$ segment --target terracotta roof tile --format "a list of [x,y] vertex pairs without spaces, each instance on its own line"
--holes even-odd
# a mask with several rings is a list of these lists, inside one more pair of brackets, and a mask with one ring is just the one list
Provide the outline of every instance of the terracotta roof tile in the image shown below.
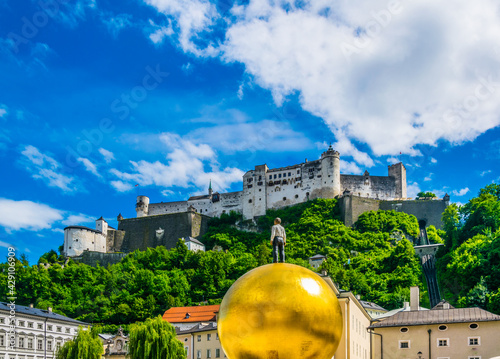
[[164,313],[163,319],[171,323],[182,323],[199,322],[216,321],[216,313],[219,311],[220,305],[209,305],[207,306],[178,307],[171,308]]

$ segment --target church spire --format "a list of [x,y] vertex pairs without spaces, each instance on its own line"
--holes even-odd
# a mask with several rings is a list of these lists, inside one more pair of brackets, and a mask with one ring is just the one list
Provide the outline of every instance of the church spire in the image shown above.
[[211,196],[213,192],[212,189],[211,179],[210,179],[208,192],[210,196]]

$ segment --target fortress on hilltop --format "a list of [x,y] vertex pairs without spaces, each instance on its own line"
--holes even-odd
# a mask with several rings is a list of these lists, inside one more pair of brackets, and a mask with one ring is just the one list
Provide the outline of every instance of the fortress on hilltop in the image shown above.
[[207,195],[190,197],[187,201],[151,203],[147,196],[138,196],[136,207],[137,217],[145,217],[155,215],[186,212],[190,206],[197,212],[212,217],[231,211],[241,212],[246,220],[265,215],[266,210],[279,208],[305,202],[317,198],[333,198],[337,197],[347,190],[357,196],[379,200],[400,200],[406,198],[406,170],[403,164],[399,163],[389,166],[388,171],[388,176],[370,176],[367,170],[363,175],[346,175],[340,174],[340,154],[330,146],[327,151],[323,153],[319,159],[281,168],[271,169],[265,165],[259,165],[243,175],[243,191],[224,193],[213,192],[210,184]]
[[401,162],[388,166],[388,176],[371,176],[367,171],[362,175],[349,175],[340,173],[340,154],[330,146],[319,159],[285,167],[271,169],[265,164],[257,166],[243,175],[241,191],[224,193],[214,192],[210,183],[207,194],[191,197],[185,201],[150,203],[148,196],[137,196],[136,207],[137,217],[128,219],[118,216],[118,229],[111,228],[102,217],[97,220],[95,229],[79,226],[71,226],[64,229],[64,254],[84,262],[107,261],[118,261],[124,254],[138,249],[142,250],[162,245],[169,249],[175,246],[179,238],[184,238],[186,243],[190,243],[198,250],[203,250],[203,244],[197,240],[206,232],[209,218],[234,211],[242,214],[245,219],[252,219],[266,214],[267,209],[276,209],[301,203],[318,198],[338,198],[342,218],[347,226],[351,226],[363,212],[374,210],[394,210],[415,215],[419,221],[421,230],[430,225],[441,228],[441,215],[451,199],[447,194],[442,200],[415,200],[407,198],[406,168]]

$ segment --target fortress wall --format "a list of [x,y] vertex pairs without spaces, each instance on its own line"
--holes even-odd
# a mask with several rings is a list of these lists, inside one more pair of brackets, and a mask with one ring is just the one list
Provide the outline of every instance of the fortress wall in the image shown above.
[[345,226],[352,226],[358,219],[361,214],[368,211],[376,210],[380,209],[380,204],[382,201],[374,199],[355,196],[356,195],[343,195],[339,200],[340,209],[341,213],[341,217],[344,222]]
[[106,238],[106,248],[108,253],[111,252],[119,252],[121,249],[123,245],[124,235],[125,237],[125,232],[117,230],[109,229],[108,230]]
[[212,203],[212,216],[219,216],[223,213],[229,213],[230,211],[234,211],[240,213],[243,211],[242,206],[243,194],[242,190],[237,192],[234,192],[218,194],[220,199],[220,200]]
[[86,264],[90,266],[96,266],[98,262],[100,266],[105,267],[109,265],[115,264],[121,261],[127,254],[125,253],[111,253],[89,252],[85,252],[79,257],[73,258],[74,261]]
[[343,192],[347,189],[354,195],[377,199],[392,199],[396,197],[396,186],[395,179],[391,177],[375,176],[349,175],[340,175],[341,183],[341,192]]
[[[185,212],[181,213],[166,214],[136,218],[125,219],[119,222],[118,230],[125,231],[122,247],[117,249],[124,252],[130,252],[137,249],[144,250],[149,247],[156,247],[162,245],[169,249],[175,247],[178,239],[184,237],[190,236],[197,237],[203,235],[206,231],[206,227],[209,217],[196,213]],[[163,236],[158,237],[155,231],[161,228],[164,230]],[[197,218],[191,222],[191,215]]]
[[64,253],[68,256],[78,256],[87,250],[101,252],[106,252],[106,238],[99,232],[90,229],[80,228],[70,228],[72,227],[64,229]]
[[434,225],[436,228],[441,229],[443,224],[441,218],[442,214],[448,205],[448,202],[443,200],[408,200],[406,201],[398,200],[392,201],[385,201],[381,203],[380,209],[387,210],[394,210],[414,215],[419,221],[423,219],[426,223],[426,226]]
[[188,202],[186,201],[176,201],[178,202],[156,203],[149,204],[149,210],[148,215],[156,215],[170,213],[177,213],[186,212],[188,207]]

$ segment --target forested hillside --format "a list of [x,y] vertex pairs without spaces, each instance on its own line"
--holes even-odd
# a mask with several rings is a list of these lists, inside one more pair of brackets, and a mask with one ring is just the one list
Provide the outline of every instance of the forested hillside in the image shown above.
[[[209,230],[202,240],[206,244],[207,252],[190,253],[181,241],[169,252],[163,247],[133,252],[116,265],[96,268],[70,261],[63,268],[61,257],[52,251],[41,258],[41,262],[51,262],[49,269],[41,265],[30,266],[26,260],[20,259],[16,265],[17,304],[26,305],[33,303],[40,308],[53,307],[55,311],[89,323],[126,324],[156,316],[172,306],[195,305],[202,302],[218,303],[235,280],[252,268],[271,262],[270,228],[275,217],[280,216],[287,231],[286,261],[308,267],[308,258],[316,254],[325,254],[328,258],[320,270],[325,270],[340,287],[352,291],[389,309],[399,307],[409,299],[409,286],[418,285],[424,291],[423,298],[427,297],[421,267],[409,240],[418,234],[418,224],[415,217],[392,211],[367,212],[361,216],[353,228],[345,227],[339,218],[337,200],[316,200],[282,210],[270,211],[255,223],[243,221],[240,215],[233,213],[211,220]],[[478,305],[500,314],[500,189],[498,185],[491,185],[482,190],[479,196],[462,207],[451,205],[444,214],[445,231],[429,230],[429,237],[435,241],[444,236],[445,244],[438,261],[442,292],[455,306]],[[7,284],[7,263],[0,265],[0,280]],[[8,289],[6,285],[0,287],[0,296],[6,298]]]
[[500,315],[500,184],[491,184],[480,190],[480,194],[461,207],[453,204],[448,207],[443,216],[444,226],[445,248],[440,254],[438,261],[438,274],[443,294],[453,304],[461,307],[470,306],[478,306]]
[[[403,300],[408,300],[408,288],[412,285],[422,285],[422,276],[418,260],[415,256],[410,242],[400,233],[416,235],[418,227],[415,217],[400,213],[383,211],[368,213],[360,217],[355,229],[345,227],[339,219],[336,200],[316,200],[297,206],[277,211],[270,211],[268,215],[259,219],[257,225],[241,221],[241,216],[234,213],[211,220],[209,231],[203,239],[208,249],[217,248],[206,252],[190,253],[182,242],[169,252],[163,247],[133,252],[116,265],[95,268],[70,261],[63,269],[56,253],[52,252],[42,257],[41,262],[52,262],[48,269],[41,265],[29,266],[27,261],[20,260],[16,266],[16,277],[17,303],[27,305],[32,302],[41,309],[51,305],[57,312],[91,323],[125,324],[155,316],[162,313],[171,306],[193,305],[201,302],[218,303],[235,280],[254,267],[271,262],[270,228],[275,217],[280,215],[287,230],[288,236],[286,251],[287,261],[309,267],[307,258],[318,253],[327,255],[328,259],[323,267],[342,288],[349,289],[390,309],[402,305]],[[0,273],[1,281],[6,282],[6,271]],[[0,288],[0,295],[6,297],[6,287]],[[236,223],[245,228],[245,232],[236,228]]]

